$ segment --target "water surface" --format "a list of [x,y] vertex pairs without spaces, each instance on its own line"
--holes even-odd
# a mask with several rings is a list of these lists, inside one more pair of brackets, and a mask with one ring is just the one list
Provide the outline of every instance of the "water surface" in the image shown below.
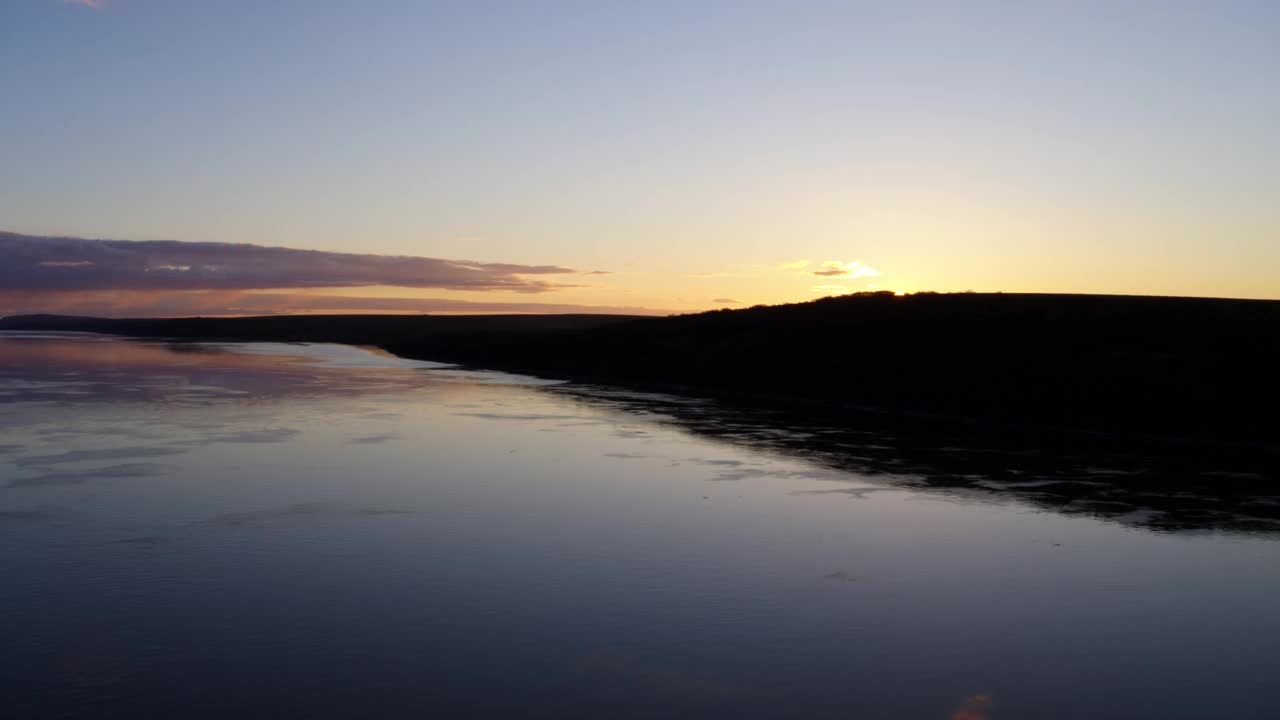
[[0,339],[0,593],[0,715],[16,717],[365,717],[1136,718],[1260,718],[1279,708],[1280,568],[1276,498],[1255,491],[1268,477],[1243,477],[1251,492],[1213,493],[1252,472],[1230,467],[1196,469],[1205,490],[1168,491],[1143,457],[1117,452],[1097,456],[946,445],[899,432],[797,425],[684,398],[636,395],[408,361],[345,346],[141,343],[93,335],[9,334]]

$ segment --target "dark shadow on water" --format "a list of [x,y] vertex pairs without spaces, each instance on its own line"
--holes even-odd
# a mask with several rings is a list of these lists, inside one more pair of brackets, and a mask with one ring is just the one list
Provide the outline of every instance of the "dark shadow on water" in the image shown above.
[[[1144,530],[1166,532],[1207,531],[1280,536],[1280,458],[1274,452],[1252,448],[1211,446],[1025,428],[853,413],[822,415],[790,409],[765,409],[579,385],[546,390],[597,407],[656,416],[653,421],[705,438],[802,459],[831,470],[858,474],[857,482],[871,481],[885,486],[998,501],[1012,500],[1046,511],[1097,518]],[[774,474],[714,461],[727,471],[717,480],[745,480]],[[860,499],[870,491],[864,488],[834,488],[823,492]],[[814,480],[835,481],[836,474],[814,473]],[[616,460],[635,459],[632,455],[612,454]]]

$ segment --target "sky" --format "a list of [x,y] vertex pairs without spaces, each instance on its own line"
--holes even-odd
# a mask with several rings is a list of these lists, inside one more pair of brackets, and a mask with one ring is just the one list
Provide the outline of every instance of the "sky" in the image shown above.
[[863,290],[1065,292],[1280,298],[1280,2],[1265,1],[949,2],[672,1],[496,2],[228,0],[3,0],[0,8],[0,232],[0,313],[58,311],[124,315],[330,311],[463,312],[678,312],[794,301]]

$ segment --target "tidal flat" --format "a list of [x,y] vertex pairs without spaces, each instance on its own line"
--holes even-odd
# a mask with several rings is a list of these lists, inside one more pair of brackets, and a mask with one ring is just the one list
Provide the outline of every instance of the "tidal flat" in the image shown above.
[[1280,499],[1263,473],[1226,464],[1188,468],[1149,450],[1112,445],[1080,449],[914,431],[900,424],[826,425],[780,414],[746,413],[711,400],[557,382],[410,360],[343,344],[145,342],[90,333],[0,334],[0,611],[2,715],[17,717],[366,717],[1129,718],[1258,718],[1280,706],[1275,676],[1280,649]]

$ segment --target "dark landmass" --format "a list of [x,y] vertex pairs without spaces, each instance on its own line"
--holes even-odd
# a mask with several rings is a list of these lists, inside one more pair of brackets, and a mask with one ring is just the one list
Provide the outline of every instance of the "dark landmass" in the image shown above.
[[1069,428],[1267,444],[1280,440],[1280,302],[1152,297],[978,294],[920,294],[898,297],[885,293],[609,324],[583,331],[519,337],[470,332],[381,345],[397,354],[580,380],[700,393],[765,396],[834,409],[871,409]]
[[1085,295],[871,293],[802,303],[657,318],[595,315],[419,316],[290,316],[235,318],[119,319],[19,316],[0,320],[0,329],[71,330],[166,338],[335,342],[379,346],[400,356],[581,381],[791,405],[818,413],[875,412],[949,418],[1007,426],[1053,428],[1199,441],[1275,450],[1280,442],[1280,301]]

